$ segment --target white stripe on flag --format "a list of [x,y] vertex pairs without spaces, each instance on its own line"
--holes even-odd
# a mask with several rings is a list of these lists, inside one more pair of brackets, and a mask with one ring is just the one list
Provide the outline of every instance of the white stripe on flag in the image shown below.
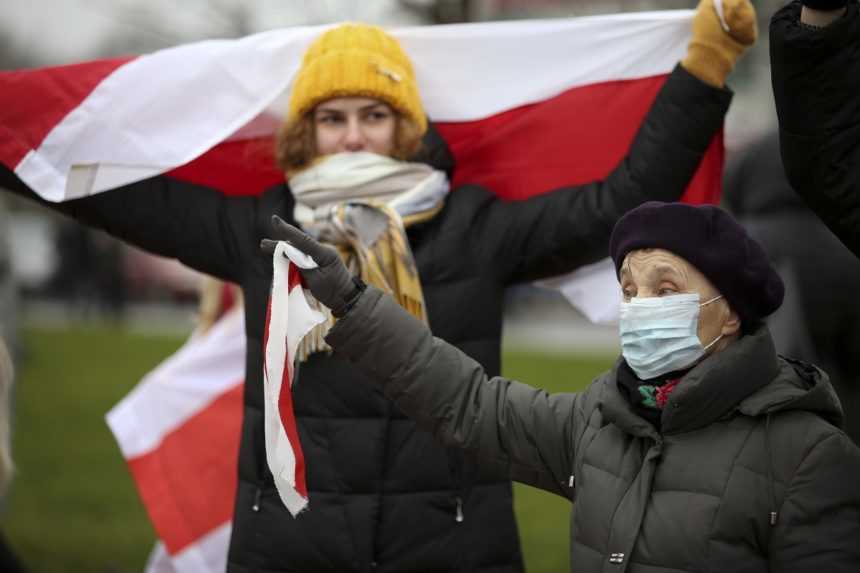
[[232,525],[228,522],[202,537],[192,545],[173,556],[169,555],[161,542],[156,543],[145,567],[144,573],[222,573],[226,571],[229,542]]
[[125,397],[107,413],[106,419],[126,459],[134,458],[155,449],[165,437],[207,406],[229,389],[244,381],[246,338],[236,333],[244,333],[244,310],[240,305],[220,319],[205,336],[194,336],[176,353],[150,373]]
[[611,258],[606,258],[593,264],[583,266],[570,273],[536,282],[537,286],[560,291],[569,302],[585,315],[587,319],[593,323],[606,325],[616,323],[618,319],[619,307],[622,298],[622,292],[616,276],[615,267]]

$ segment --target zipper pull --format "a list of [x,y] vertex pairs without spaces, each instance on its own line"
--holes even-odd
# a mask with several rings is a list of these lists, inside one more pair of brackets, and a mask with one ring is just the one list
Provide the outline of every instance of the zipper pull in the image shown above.
[[255,512],[259,512],[260,510],[261,493],[261,488],[257,487],[255,494],[254,503],[252,506],[252,510]]
[[458,496],[454,499],[456,499],[456,510],[455,521],[458,523],[462,523],[464,520],[464,515],[463,511],[462,498]]

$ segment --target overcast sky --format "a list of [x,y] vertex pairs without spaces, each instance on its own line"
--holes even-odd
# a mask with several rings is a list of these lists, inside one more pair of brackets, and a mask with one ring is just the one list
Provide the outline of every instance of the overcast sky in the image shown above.
[[395,0],[358,1],[354,0],[185,0],[178,2],[171,0],[4,0],[0,32],[11,39],[16,48],[40,64],[61,64],[84,59],[118,54],[104,53],[106,49],[122,51],[124,38],[130,46],[171,45],[191,40],[235,35],[238,26],[236,14],[245,17],[244,25],[250,32],[285,26],[348,20],[361,20],[380,24],[403,25],[420,23],[416,16],[400,7]]

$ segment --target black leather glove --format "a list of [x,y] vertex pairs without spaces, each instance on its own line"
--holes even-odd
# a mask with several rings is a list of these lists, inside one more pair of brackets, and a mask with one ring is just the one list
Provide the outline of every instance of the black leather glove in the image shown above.
[[849,0],[802,0],[802,4],[807,7],[815,10],[824,11],[833,11],[844,7],[848,4]]
[[341,318],[355,303],[364,290],[364,283],[349,272],[335,249],[321,244],[299,229],[289,224],[275,215],[272,219],[272,237],[276,240],[262,239],[261,249],[271,257],[274,253],[278,241],[284,241],[313,258],[319,267],[310,269],[303,269],[297,265],[307,287],[318,301],[330,309],[335,317]]

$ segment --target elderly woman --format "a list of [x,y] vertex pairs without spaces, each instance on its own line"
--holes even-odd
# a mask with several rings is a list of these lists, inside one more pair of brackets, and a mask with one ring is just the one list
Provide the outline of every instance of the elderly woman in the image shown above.
[[341,318],[326,338],[337,354],[351,361],[405,412],[444,443],[466,449],[486,466],[508,465],[515,479],[559,494],[575,502],[571,523],[571,569],[578,572],[793,571],[857,572],[860,566],[860,452],[840,429],[842,412],[825,374],[813,365],[777,356],[763,318],[781,305],[784,287],[762,250],[731,217],[717,207],[649,202],[624,215],[612,232],[611,251],[623,292],[620,325],[622,356],[583,393],[552,394],[500,377],[489,377],[479,363],[438,338],[378,290],[355,281],[334,252],[278,219],[273,234],[309,255],[321,266],[302,271],[310,291]]
[[[306,464],[310,509],[294,519],[279,498],[266,462],[262,344],[273,266],[258,251],[274,213],[338,248],[349,268],[369,283],[388,291],[415,317],[471,355],[491,374],[499,373],[502,302],[507,285],[562,273],[605,257],[609,234],[619,216],[649,199],[674,200],[680,197],[721,125],[732,95],[723,85],[735,62],[756,37],[754,10],[748,0],[723,0],[721,22],[712,0],[703,0],[693,21],[693,32],[687,55],[666,80],[625,157],[604,181],[567,187],[521,202],[500,201],[491,191],[472,184],[448,191],[447,175],[454,167],[446,145],[433,131],[424,112],[410,60],[395,39],[377,27],[350,23],[329,29],[310,45],[293,83],[287,120],[277,140],[278,159],[286,181],[257,197],[237,198],[163,177],[145,180],[108,193],[50,206],[145,249],[179,260],[205,273],[240,285],[244,295],[247,348],[244,409],[235,509],[228,561],[228,571],[340,571],[521,571],[522,567],[508,472],[481,469],[455,449],[442,447],[377,391],[362,383],[362,373],[329,350],[322,338],[333,317],[302,347],[293,403]],[[0,183],[31,196],[14,174],[0,172]]]

